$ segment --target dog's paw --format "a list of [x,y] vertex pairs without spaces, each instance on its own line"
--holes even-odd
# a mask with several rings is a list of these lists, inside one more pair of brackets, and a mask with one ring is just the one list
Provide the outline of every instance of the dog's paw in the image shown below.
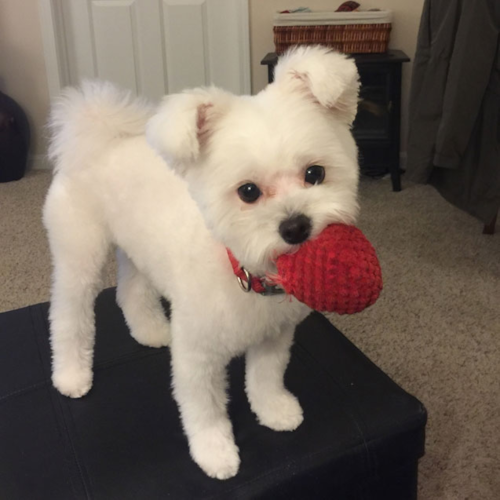
[[88,393],[92,385],[93,374],[91,369],[85,369],[72,368],[68,369],[63,369],[55,370],[52,376],[52,381],[55,388],[63,395],[73,398],[79,398]]
[[238,471],[240,462],[239,451],[232,436],[230,436],[218,429],[209,429],[198,433],[190,439],[190,449],[191,455],[194,460],[208,476],[222,480],[230,478],[236,475]]
[[268,427],[276,431],[293,431],[303,422],[303,411],[296,397],[286,390],[276,395],[265,399],[257,409],[254,404],[252,406],[258,418],[260,424]]
[[170,335],[170,325],[167,319],[165,318],[155,320],[151,319],[152,320],[143,322],[139,327],[131,328],[131,335],[137,342],[145,346],[155,348],[164,347],[170,345],[171,336]]

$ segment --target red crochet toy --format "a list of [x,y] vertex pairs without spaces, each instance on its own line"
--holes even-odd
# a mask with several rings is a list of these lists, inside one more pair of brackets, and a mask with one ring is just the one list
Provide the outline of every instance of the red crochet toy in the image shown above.
[[305,242],[296,253],[278,256],[276,263],[278,272],[277,276],[272,276],[272,280],[290,294],[313,309],[319,311],[335,312],[339,314],[350,314],[362,311],[376,301],[382,289],[381,269],[374,248],[358,228],[351,226],[334,224],[329,226],[315,239]]

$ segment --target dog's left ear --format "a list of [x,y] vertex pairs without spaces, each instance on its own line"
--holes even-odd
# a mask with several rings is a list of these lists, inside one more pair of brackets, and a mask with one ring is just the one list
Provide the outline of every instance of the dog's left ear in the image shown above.
[[221,116],[225,114],[230,105],[232,95],[216,88],[201,88],[186,91],[182,93],[166,96],[161,103],[156,113],[149,121],[146,128],[146,137],[150,146],[158,152],[167,162],[168,166],[182,176],[201,156]]
[[344,55],[322,46],[301,46],[289,51],[279,59],[275,72],[275,84],[285,91],[297,93],[313,98],[321,105],[333,111],[339,119],[351,125],[356,115],[360,83],[357,68],[353,60],[348,58]]

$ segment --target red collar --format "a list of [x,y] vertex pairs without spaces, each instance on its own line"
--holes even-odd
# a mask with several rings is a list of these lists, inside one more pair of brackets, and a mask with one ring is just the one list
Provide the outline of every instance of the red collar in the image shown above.
[[252,290],[259,294],[268,296],[271,295],[283,294],[285,291],[272,282],[266,277],[254,277],[243,267],[240,264],[233,254],[230,249],[226,249],[230,261],[233,269],[233,271],[237,278],[241,287],[245,292],[249,292]]

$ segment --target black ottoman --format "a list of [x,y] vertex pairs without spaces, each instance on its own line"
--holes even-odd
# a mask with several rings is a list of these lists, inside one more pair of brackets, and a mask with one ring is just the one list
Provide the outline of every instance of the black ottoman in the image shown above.
[[168,349],[151,349],[137,344],[129,334],[121,313],[115,303],[115,290],[110,288],[99,296],[96,308],[97,330],[94,386],[87,396],[76,401],[59,395],[50,382],[50,353],[48,339],[47,303],[0,314],[0,499],[5,500],[43,500],[100,499],[104,500],[201,499],[336,499],[408,500],[416,498],[418,460],[424,453],[425,409],[417,400],[403,391],[372,363],[320,314],[313,314],[298,328],[291,362],[287,371],[287,385],[298,397],[304,409],[305,421],[295,432],[278,433],[258,425],[245,397],[243,359],[235,360],[230,367],[230,413],[242,459],[240,471],[236,477],[226,481],[211,480],[191,461],[186,440],[181,430],[178,412],[170,390],[170,362]]

